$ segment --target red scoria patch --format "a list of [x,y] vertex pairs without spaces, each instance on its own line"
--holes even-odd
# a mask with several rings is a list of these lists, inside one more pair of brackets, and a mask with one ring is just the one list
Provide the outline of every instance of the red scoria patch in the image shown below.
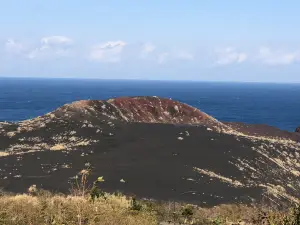
[[123,97],[121,98],[114,99],[110,101],[123,112],[122,113],[128,117],[132,120],[138,122],[150,122],[181,123],[181,124],[185,123],[189,124],[192,123],[196,123],[208,118],[206,114],[197,109],[187,105],[170,99],[153,97],[137,97],[133,98]]

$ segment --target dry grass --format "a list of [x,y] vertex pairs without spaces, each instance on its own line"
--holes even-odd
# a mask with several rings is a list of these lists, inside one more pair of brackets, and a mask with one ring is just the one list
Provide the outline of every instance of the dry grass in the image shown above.
[[108,196],[106,200],[101,198],[96,200],[94,203],[87,198],[74,196],[46,195],[40,195],[34,196],[23,194],[25,195],[7,196],[0,197],[0,224],[11,225],[30,225],[53,224],[66,225],[87,224],[91,225],[95,224],[112,225],[138,225],[157,224],[155,216],[150,213],[142,211],[138,212],[132,211],[128,206],[130,205],[130,201],[123,197]]
[[[142,206],[142,210],[131,210],[131,199],[122,195],[117,195],[105,194],[105,198],[99,198],[92,202],[89,197],[75,196],[56,195],[46,192],[41,191],[34,194],[12,195],[4,195],[0,196],[0,225],[54,225],[88,225],[137,225],[172,224],[187,224],[210,225],[249,225],[258,224],[287,225],[297,225],[297,223],[284,223],[284,218],[291,212],[285,211],[279,211],[264,207],[257,207],[234,204],[222,205],[210,208],[202,208],[195,206],[176,203],[174,208],[174,203],[160,203],[148,200],[138,201]],[[191,209],[192,214],[184,214],[187,208]],[[164,220],[166,223],[159,223]]]
[[255,206],[248,206],[241,204],[225,204],[207,208],[202,208],[197,206],[171,202],[169,203],[160,203],[160,204],[153,202],[145,201],[144,203],[147,207],[149,211],[156,212],[156,215],[159,221],[165,221],[165,224],[186,224],[209,225],[300,225],[300,208],[297,209],[294,215],[292,209],[282,209],[280,210],[266,206],[259,205]]
[[252,207],[243,205],[235,204],[223,204],[225,205],[220,205],[215,207],[209,208],[199,208],[195,213],[195,218],[200,217],[209,218],[213,221],[218,220],[229,223],[232,222],[236,223],[241,222],[248,223],[251,221],[259,214],[260,210],[258,207]]

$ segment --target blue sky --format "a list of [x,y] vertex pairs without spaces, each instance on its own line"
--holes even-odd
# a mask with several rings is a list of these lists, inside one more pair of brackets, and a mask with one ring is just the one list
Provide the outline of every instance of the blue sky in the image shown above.
[[80,1],[76,0],[22,0],[0,1],[1,28],[0,37],[0,76],[11,77],[21,76],[40,77],[71,77],[86,78],[123,79],[192,80],[227,81],[284,82],[300,82],[300,1],[294,0],[252,0],[247,1],[229,0],[225,1],[209,0],[118,0],[101,1],[91,0]]

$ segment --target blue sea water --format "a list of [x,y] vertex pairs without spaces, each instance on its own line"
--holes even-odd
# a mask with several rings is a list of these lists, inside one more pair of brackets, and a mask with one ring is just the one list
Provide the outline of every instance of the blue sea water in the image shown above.
[[285,130],[294,131],[297,126],[300,125],[300,84],[277,84],[253,83],[200,82],[143,81],[121,80],[90,80],[68,79],[44,79],[22,78],[0,78],[0,121],[18,121],[35,117],[51,111],[65,104],[76,100],[87,99],[105,99],[122,96],[155,96],[166,97],[186,103],[196,107],[222,121],[235,121],[256,124],[268,124]]

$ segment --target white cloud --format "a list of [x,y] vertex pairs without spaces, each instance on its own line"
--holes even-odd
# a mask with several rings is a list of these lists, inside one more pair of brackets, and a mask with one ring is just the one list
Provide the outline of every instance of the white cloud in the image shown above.
[[146,59],[144,58],[148,58],[151,54],[153,57],[153,52],[155,51],[157,47],[151,43],[146,43],[142,45],[141,44],[140,51],[140,57]]
[[259,59],[262,60],[263,63],[270,65],[286,65],[291,64],[296,62],[300,62],[300,56],[299,52],[287,52],[277,51],[273,51],[269,48],[265,47],[261,47],[259,51]]
[[68,53],[71,46],[73,42],[73,40],[67,37],[63,36],[47,36],[49,37],[45,37],[41,38],[40,42],[40,46],[30,51],[27,55],[27,57],[31,59],[43,57],[62,56],[66,56]]
[[156,46],[150,43],[146,43],[142,45],[142,50],[141,48],[142,53],[148,54],[152,52],[156,49]]
[[103,43],[92,47],[89,53],[89,58],[92,60],[102,62],[107,62],[112,63],[119,62],[121,59],[121,54],[123,50],[123,48],[127,45],[125,42],[121,41],[108,41],[110,42]]
[[45,57],[62,56],[66,56],[69,52],[71,46],[73,42],[70,38],[62,36],[48,36],[50,37],[45,37],[41,38],[40,43],[32,47],[31,48],[26,46],[22,43],[14,40],[12,39],[7,40],[5,44],[5,48],[8,53],[14,55],[18,55],[22,57],[32,59]]
[[161,64],[165,63],[167,60],[167,58],[171,55],[169,53],[165,52],[164,53],[160,53],[158,56],[158,63]]
[[246,53],[237,51],[233,48],[230,47],[223,49],[215,51],[215,52],[217,55],[217,59],[216,64],[223,65],[225,65],[235,63],[241,63],[245,61],[248,57]]
[[6,41],[5,46],[6,51],[11,54],[20,54],[24,53],[24,52],[26,49],[24,45],[23,44],[12,39],[10,39]]
[[73,40],[67,37],[63,36],[48,36],[50,37],[45,37],[41,39],[41,42],[43,46],[67,46],[72,44],[73,42]]

